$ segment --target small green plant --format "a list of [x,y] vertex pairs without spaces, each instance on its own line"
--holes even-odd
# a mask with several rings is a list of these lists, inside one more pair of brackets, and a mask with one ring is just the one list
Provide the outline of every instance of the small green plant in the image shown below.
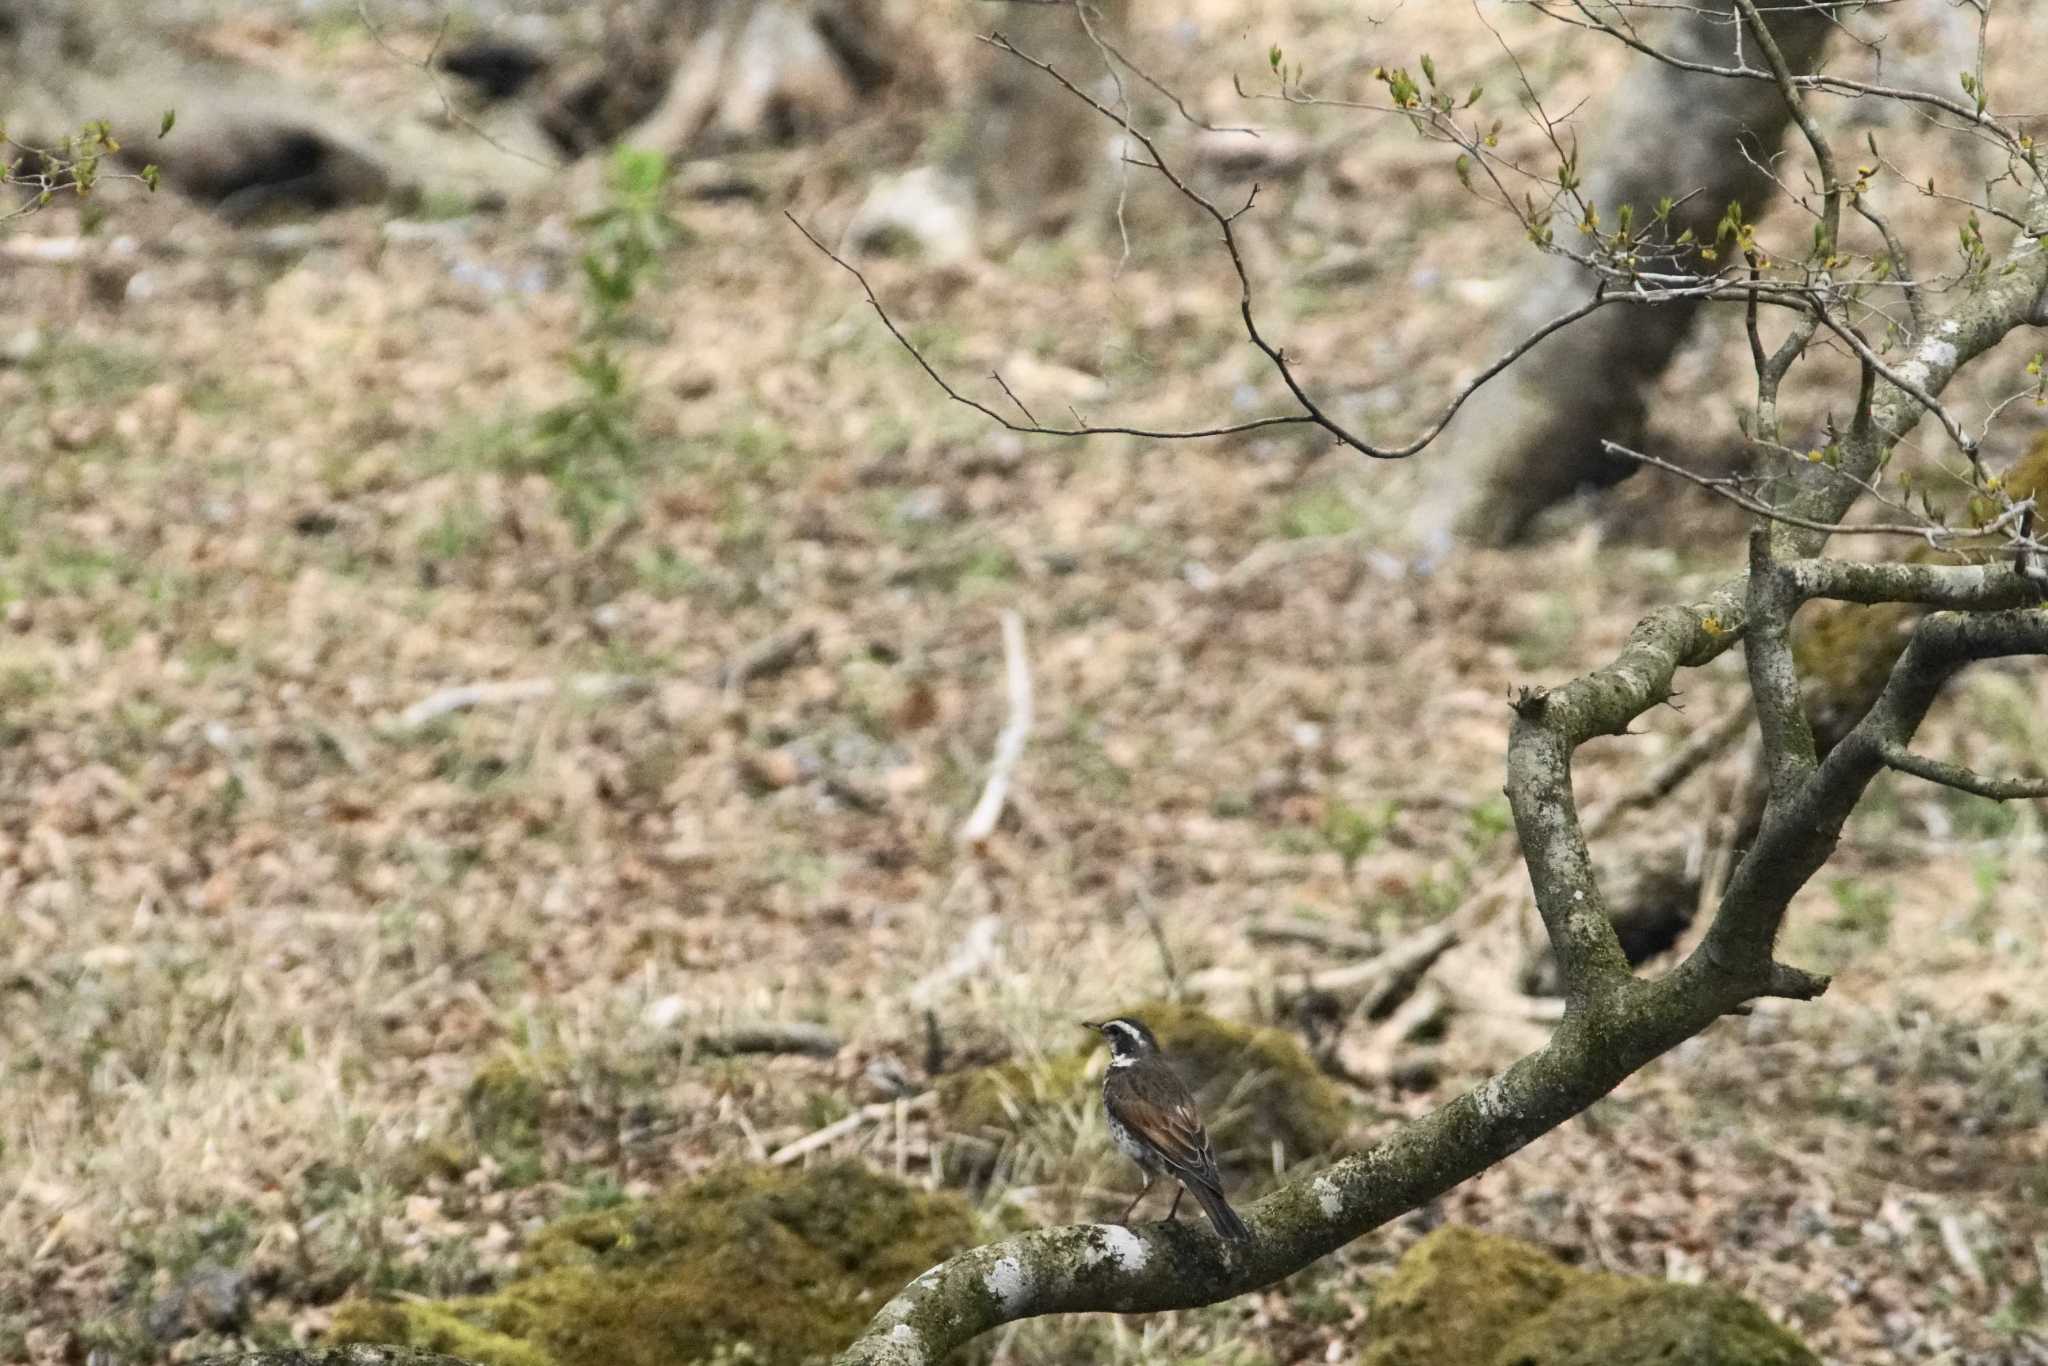
[[1830,889],[1840,911],[1833,927],[1845,935],[1867,941],[1872,947],[1882,947],[1889,936],[1895,895],[1890,888],[1870,885],[1847,878],[1835,881]]
[[1363,808],[1333,798],[1325,812],[1320,832],[1324,843],[1341,857],[1347,880],[1351,877],[1358,862],[1373,849],[1394,825],[1399,810],[1398,803],[1389,800]]
[[1495,841],[1513,831],[1513,818],[1511,809],[1505,797],[1497,795],[1476,804],[1467,812],[1467,825],[1468,843],[1475,852],[1483,851]]
[[1835,916],[1815,920],[1792,930],[1799,951],[1835,968],[1884,947],[1890,936],[1895,895],[1889,887],[1846,877],[1834,880],[1828,888],[1837,909]]
[[665,252],[680,239],[681,230],[665,209],[668,168],[665,156],[642,148],[620,147],[610,166],[610,198],[604,208],[580,222],[586,245],[580,259],[586,314],[578,341],[564,359],[579,388],[575,396],[540,415],[536,465],[560,490],[563,510],[587,541],[601,506],[616,499],[616,488],[606,475],[635,467],[643,456],[637,424],[637,399],[619,347],[631,333],[635,304],[643,288],[658,275]]
[[1278,519],[1278,533],[1288,540],[1349,534],[1362,524],[1358,511],[1342,493],[1334,489],[1324,488],[1302,494],[1287,502]]

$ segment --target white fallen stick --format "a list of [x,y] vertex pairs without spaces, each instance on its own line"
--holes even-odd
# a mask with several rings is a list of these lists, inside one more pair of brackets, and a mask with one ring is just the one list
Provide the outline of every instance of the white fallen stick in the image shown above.
[[924,1107],[936,1100],[936,1092],[925,1092],[915,1097],[878,1102],[863,1106],[834,1122],[787,1144],[771,1153],[767,1159],[769,1165],[787,1165],[854,1132],[868,1123],[901,1115],[906,1117],[911,1109]]
[[986,783],[978,801],[957,834],[961,844],[980,845],[992,835],[1003,810],[1014,769],[1021,758],[1033,724],[1033,689],[1021,616],[1015,610],[1005,610],[1001,619],[1005,658],[1008,717],[998,739]]
[[443,716],[481,706],[502,705],[547,699],[564,692],[576,697],[601,698],[648,688],[649,681],[629,676],[606,674],[577,674],[565,679],[537,678],[468,684],[441,689],[407,708],[399,717],[401,727],[413,731]]

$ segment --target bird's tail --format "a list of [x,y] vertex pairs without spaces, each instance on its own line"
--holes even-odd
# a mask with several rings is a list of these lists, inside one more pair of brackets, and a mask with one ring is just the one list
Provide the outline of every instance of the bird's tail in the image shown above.
[[1185,1185],[1200,1204],[1218,1234],[1229,1243],[1242,1244],[1249,1241],[1250,1235],[1247,1227],[1218,1190],[1198,1181],[1186,1181]]

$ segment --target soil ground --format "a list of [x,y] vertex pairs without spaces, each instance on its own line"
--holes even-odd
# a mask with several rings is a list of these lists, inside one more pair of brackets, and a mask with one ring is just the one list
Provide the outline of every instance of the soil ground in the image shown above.
[[[234,1336],[261,1343],[315,1335],[346,1292],[455,1293],[507,1274],[535,1222],[778,1146],[926,1077],[934,1028],[950,1066],[1071,1049],[1077,1022],[1164,995],[1216,964],[1288,979],[1331,960],[1247,937],[1273,916],[1392,934],[1445,914],[1495,857],[1508,691],[1602,662],[1645,609],[1707,588],[1738,563],[1739,522],[1644,478],[1527,551],[1412,559],[1397,534],[1429,462],[1367,467],[1308,433],[1193,443],[1018,438],[942,397],[779,209],[835,232],[875,172],[859,129],[820,146],[732,160],[764,199],[677,199],[686,232],[617,348],[637,401],[627,453],[552,460],[538,425],[580,389],[566,361],[586,307],[576,257],[586,179],[500,213],[393,227],[368,209],[284,231],[227,227],[166,196],[112,198],[88,267],[1,260],[0,465],[0,1360],[147,1359],[144,1308],[204,1263],[249,1270],[257,1300]],[[2042,812],[1883,781],[1793,915],[1787,955],[1840,974],[1826,999],[1727,1021],[1503,1166],[1273,1292],[1196,1314],[1019,1326],[996,1340],[1000,1361],[1347,1361],[1363,1349],[1373,1278],[1425,1229],[1448,1218],[1533,1238],[1582,1263],[1739,1287],[1836,1362],[2048,1361],[2048,1020],[2043,1019]],[[1243,222],[1267,320],[1342,413],[1405,436],[1483,356],[1475,341],[1529,249],[1509,222],[1462,193],[1445,150],[1377,114],[1235,101],[1277,43],[1335,95],[1370,97],[1369,68],[1431,55],[1452,85],[1485,84],[1510,149],[1535,154],[1500,47],[1466,9],[1361,23],[1330,5],[1218,3],[1136,39],[1217,118],[1293,129],[1310,151]],[[1235,285],[1205,230],[1134,193],[1129,256],[1114,229],[1034,242],[957,269],[881,261],[870,277],[933,361],[993,403],[992,368],[1036,411],[1198,426],[1280,409],[1285,397],[1237,329]],[[298,28],[250,10],[216,20],[229,39],[368,107],[432,98],[337,10]],[[1927,728],[1927,751],[2007,770],[2048,752],[2048,676],[2037,663],[1970,674]],[[983,1205],[1044,1220],[1113,1214],[1129,1177],[1086,1107]],[[1701,455],[1737,442],[1745,350],[1725,318],[1675,368],[1658,418],[1674,452]],[[546,1123],[532,1162],[508,1165],[454,1144],[454,1171],[418,1159],[464,1129],[463,1092],[480,1069],[510,1058],[544,1083]],[[1686,680],[1684,706],[1581,755],[1581,801],[1613,794],[1742,697],[1735,655]],[[1000,611],[1024,617],[1036,716],[1004,823],[979,851],[957,844],[1006,714]],[[1453,1018],[1432,1075],[1357,1085],[1357,1141],[1449,1097],[1506,1059]],[[1612,53],[1511,7],[1500,27],[1555,110],[1613,76]],[[846,1044],[833,1059],[703,1059],[698,1042],[761,1021],[821,1024]],[[1735,757],[1620,832],[1619,848],[1703,826],[1734,780]],[[938,1127],[918,1112],[834,1145],[929,1180]],[[555,690],[408,723],[407,710],[449,686],[516,679]],[[1947,269],[1952,207],[1893,189],[1896,218]],[[1947,5],[1885,20],[1941,74]],[[1961,393],[1966,412],[2017,386],[2024,355],[1999,353]],[[2041,67],[2036,34],[1994,48],[1993,90]],[[1823,363],[1799,397],[1810,428],[1849,399]],[[64,238],[81,220],[63,204],[4,229],[11,240]],[[2018,404],[1986,452],[2009,460],[2041,420]],[[735,681],[732,666],[795,639],[794,657]],[[1270,568],[1217,583],[1257,551]],[[1254,994],[1211,1006],[1255,1019]]]

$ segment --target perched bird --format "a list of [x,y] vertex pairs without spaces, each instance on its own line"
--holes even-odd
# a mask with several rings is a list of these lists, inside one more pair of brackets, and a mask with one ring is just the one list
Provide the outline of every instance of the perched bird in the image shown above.
[[1224,1198],[1220,1178],[1206,1131],[1188,1088],[1160,1052],[1159,1044],[1149,1029],[1137,1019],[1119,1017],[1098,1023],[1083,1022],[1106,1038],[1113,1054],[1103,1085],[1103,1101],[1112,1142],[1146,1173],[1146,1183],[1118,1220],[1125,1223],[1159,1176],[1168,1175],[1180,1183],[1168,1219],[1175,1218],[1182,1194],[1192,1191],[1219,1235],[1233,1244],[1249,1240],[1249,1231]]

